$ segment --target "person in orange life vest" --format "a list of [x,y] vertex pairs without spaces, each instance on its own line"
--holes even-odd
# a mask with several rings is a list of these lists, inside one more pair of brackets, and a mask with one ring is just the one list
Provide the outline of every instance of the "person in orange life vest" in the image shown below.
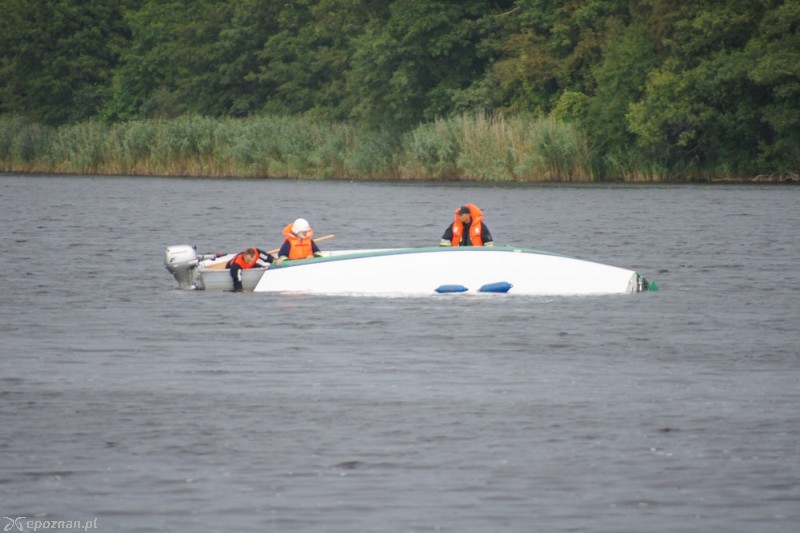
[[278,253],[277,265],[287,259],[292,260],[304,259],[323,256],[320,249],[313,240],[313,230],[305,219],[299,218],[292,223],[288,225],[283,229],[282,233],[286,238]]
[[228,268],[233,282],[234,291],[238,292],[242,291],[242,270],[253,268],[266,268],[276,259],[270,253],[256,248],[249,248],[238,254],[226,263],[226,268]]
[[488,228],[483,222],[483,215],[481,210],[476,206],[472,204],[465,204],[455,211],[455,221],[449,225],[442,236],[440,246],[494,246],[493,239]]

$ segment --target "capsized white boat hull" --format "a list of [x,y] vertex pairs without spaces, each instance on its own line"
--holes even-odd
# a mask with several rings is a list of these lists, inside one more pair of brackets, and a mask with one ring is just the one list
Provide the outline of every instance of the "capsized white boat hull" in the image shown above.
[[399,249],[346,254],[312,260],[289,262],[267,270],[254,288],[254,292],[285,292],[334,294],[404,296],[432,295],[442,288],[459,288],[466,292],[478,293],[482,287],[495,284],[510,284],[509,293],[524,295],[587,295],[637,292],[645,288],[646,280],[633,271],[611,266],[532,250],[498,246],[494,247],[422,248]]

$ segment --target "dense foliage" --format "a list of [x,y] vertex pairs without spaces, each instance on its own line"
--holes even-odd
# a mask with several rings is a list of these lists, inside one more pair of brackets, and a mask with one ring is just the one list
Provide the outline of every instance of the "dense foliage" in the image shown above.
[[112,123],[197,115],[209,117],[300,116],[322,123],[344,122],[389,136],[404,134],[464,114],[548,118],[582,130],[593,155],[591,176],[634,179],[738,177],[760,174],[797,175],[800,165],[800,4],[797,0],[698,0],[691,2],[655,0],[198,0],[0,0],[0,112],[52,127],[90,120]]

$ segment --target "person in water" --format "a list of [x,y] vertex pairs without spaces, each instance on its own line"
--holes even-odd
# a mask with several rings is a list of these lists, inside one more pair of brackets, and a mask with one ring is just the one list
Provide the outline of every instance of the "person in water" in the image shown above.
[[278,253],[278,258],[275,264],[281,264],[285,259],[294,260],[305,259],[323,256],[313,237],[313,230],[306,219],[298,218],[293,223],[288,225],[283,229],[282,233],[285,239]]
[[451,246],[494,246],[493,239],[488,227],[483,222],[483,215],[481,210],[476,206],[472,204],[466,204],[455,210],[454,222],[449,225],[442,236],[440,246],[448,247]]
[[268,268],[270,263],[274,262],[275,258],[269,253],[254,247],[244,250],[226,263],[226,268],[228,268],[233,282],[234,291],[238,292],[242,291],[242,271],[251,268]]

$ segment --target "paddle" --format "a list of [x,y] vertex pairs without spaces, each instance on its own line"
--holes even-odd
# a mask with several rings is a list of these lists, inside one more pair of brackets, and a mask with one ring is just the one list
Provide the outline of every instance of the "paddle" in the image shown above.
[[[225,269],[226,261],[217,263],[203,267],[207,270],[218,270]],[[329,240],[334,238],[336,234],[330,234],[328,235],[314,239],[313,238],[314,242],[319,242]],[[268,251],[268,253],[273,255],[279,252],[280,248],[278,248]]]

